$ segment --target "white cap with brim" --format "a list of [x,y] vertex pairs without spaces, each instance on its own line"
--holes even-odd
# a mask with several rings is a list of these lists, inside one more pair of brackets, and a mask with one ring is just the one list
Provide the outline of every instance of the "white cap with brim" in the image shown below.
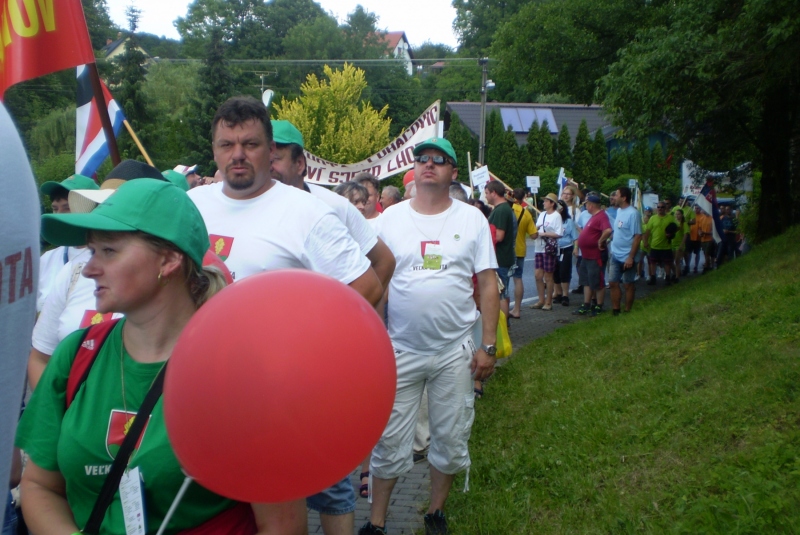
[[73,190],[69,192],[68,200],[71,213],[89,213],[98,205],[103,202],[116,192],[116,189],[102,189],[98,190]]

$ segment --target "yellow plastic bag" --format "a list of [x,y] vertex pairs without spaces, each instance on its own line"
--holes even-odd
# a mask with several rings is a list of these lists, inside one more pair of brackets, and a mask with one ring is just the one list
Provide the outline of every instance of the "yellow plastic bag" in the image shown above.
[[496,349],[497,347],[496,356],[498,358],[504,358],[510,356],[513,350],[511,340],[508,332],[506,316],[503,311],[499,311],[498,324],[496,338]]

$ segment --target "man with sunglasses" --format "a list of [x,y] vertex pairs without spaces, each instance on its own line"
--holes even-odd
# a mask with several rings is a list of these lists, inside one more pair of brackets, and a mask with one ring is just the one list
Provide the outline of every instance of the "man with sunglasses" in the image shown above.
[[[396,268],[388,290],[388,326],[397,364],[397,388],[393,410],[383,434],[373,451],[370,464],[372,505],[370,519],[359,531],[359,535],[386,534],[386,515],[392,492],[398,477],[413,467],[412,451],[416,419],[423,389],[427,386],[431,441],[428,456],[431,475],[431,497],[428,512],[424,517],[426,534],[447,534],[447,525],[443,509],[456,473],[469,469],[470,461],[467,446],[474,414],[473,380],[484,379],[493,373],[499,302],[495,272],[497,264],[488,223],[480,211],[449,196],[450,183],[457,178],[456,155],[450,141],[432,137],[414,148],[416,196],[409,201],[389,207],[377,221],[377,232],[396,256]],[[477,274],[480,297],[480,314],[473,299],[472,274]],[[477,324],[480,334],[472,337]]]

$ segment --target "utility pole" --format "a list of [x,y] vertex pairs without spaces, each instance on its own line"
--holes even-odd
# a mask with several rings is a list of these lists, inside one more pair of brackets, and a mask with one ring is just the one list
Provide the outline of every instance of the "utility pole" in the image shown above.
[[482,68],[481,99],[480,120],[479,149],[478,162],[482,167],[485,163],[486,124],[486,110],[487,88],[488,63],[489,58],[485,57],[478,60],[479,64]]

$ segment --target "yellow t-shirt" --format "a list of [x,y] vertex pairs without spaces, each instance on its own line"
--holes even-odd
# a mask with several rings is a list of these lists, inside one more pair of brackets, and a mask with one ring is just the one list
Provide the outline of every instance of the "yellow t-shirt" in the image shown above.
[[[515,217],[518,221],[518,225],[516,237],[515,250],[515,257],[525,257],[527,248],[526,239],[528,235],[533,236],[536,232],[535,223],[529,211],[525,209],[520,205],[515,203],[512,207]],[[520,218],[520,214],[523,213],[521,220]]]

